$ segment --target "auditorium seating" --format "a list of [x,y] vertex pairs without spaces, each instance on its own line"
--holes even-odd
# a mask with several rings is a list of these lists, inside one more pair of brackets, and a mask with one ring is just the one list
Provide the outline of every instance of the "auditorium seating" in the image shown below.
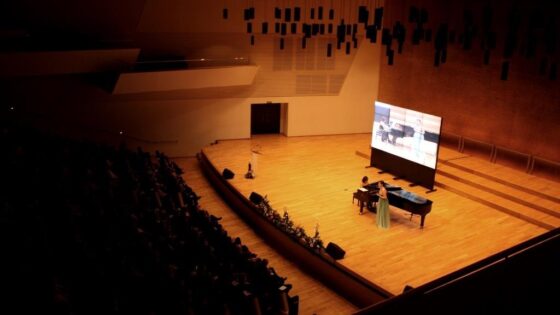
[[74,141],[3,123],[0,136],[3,151],[1,155],[0,228],[2,233],[4,267],[1,276],[7,303],[1,306],[6,310],[14,310],[18,313],[94,314],[122,313],[145,314],[296,314],[298,298],[288,296],[291,286],[269,266],[267,260],[259,258],[237,238],[232,239],[216,217],[200,207],[197,194],[181,179],[182,170],[162,153],[151,154],[138,149],[115,148],[84,141]]

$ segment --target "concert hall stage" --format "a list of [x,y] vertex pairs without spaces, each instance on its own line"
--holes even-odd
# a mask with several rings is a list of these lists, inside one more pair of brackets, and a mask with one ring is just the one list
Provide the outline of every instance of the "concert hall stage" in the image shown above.
[[[202,150],[217,170],[230,169],[236,176],[229,182],[246,197],[255,192],[267,197],[272,207],[281,213],[286,209],[292,220],[312,235],[317,224],[325,246],[330,242],[336,243],[346,251],[346,256],[340,263],[395,295],[400,294],[406,285],[416,287],[559,226],[560,222],[560,200],[554,197],[560,195],[560,183],[536,177],[471,156],[466,155],[445,147],[440,148],[435,192],[426,195],[426,188],[418,186],[410,187],[406,180],[394,180],[391,174],[378,174],[378,169],[368,168],[371,134],[289,137],[275,135],[255,136],[251,139],[221,141]],[[375,225],[375,214],[367,211],[362,216],[352,197],[365,174],[372,181],[382,180],[418,194],[433,201],[431,212],[426,216],[425,227],[420,229],[418,215],[410,219],[409,212],[391,206],[391,226],[389,230],[378,229]],[[243,178],[252,157],[252,151],[257,151],[256,175],[254,179]]]

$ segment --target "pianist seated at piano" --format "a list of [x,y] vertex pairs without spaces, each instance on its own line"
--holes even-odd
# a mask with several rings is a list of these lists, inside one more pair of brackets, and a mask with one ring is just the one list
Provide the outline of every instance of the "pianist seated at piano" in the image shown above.
[[368,188],[370,185],[368,176],[363,176],[361,180],[361,185],[356,194],[358,195],[362,195],[362,197],[358,196],[357,197],[361,205],[359,215],[363,214],[363,205],[366,205],[367,209],[371,211],[373,211],[375,207],[376,202],[372,201],[371,200],[371,199],[367,197],[368,192]]
[[365,187],[369,185],[369,180],[368,176],[363,176],[362,180],[361,181],[361,187]]
[[382,142],[388,142],[389,138],[389,133],[391,129],[390,125],[387,121],[387,117],[383,116],[379,124],[379,134],[380,132]]

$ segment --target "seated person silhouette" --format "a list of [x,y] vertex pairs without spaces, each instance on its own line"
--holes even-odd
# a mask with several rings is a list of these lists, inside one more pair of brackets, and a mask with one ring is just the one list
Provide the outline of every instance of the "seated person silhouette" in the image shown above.
[[[363,193],[368,194],[367,190],[367,186],[370,185],[368,176],[363,176],[362,180],[361,181],[361,186],[359,190]],[[368,203],[367,201],[366,206],[369,210],[373,210],[375,207],[375,203],[373,206],[369,201]],[[363,207],[360,207],[360,215],[363,214]]]
[[365,187],[365,186],[369,185],[369,180],[368,176],[364,176],[361,181],[361,187]]
[[388,122],[387,121],[387,117],[383,116],[381,119],[381,121],[379,123],[379,129],[382,140],[382,142],[388,142],[389,138],[389,135],[391,128]]

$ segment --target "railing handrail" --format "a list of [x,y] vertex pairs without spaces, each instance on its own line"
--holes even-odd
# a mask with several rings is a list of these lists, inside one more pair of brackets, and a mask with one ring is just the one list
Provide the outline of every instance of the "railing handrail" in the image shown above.
[[463,136],[455,133],[449,132],[442,132],[442,135],[457,137],[463,141],[468,141],[477,143],[489,146],[489,147],[493,147],[497,150],[505,151],[529,157],[531,157],[536,160],[543,161],[547,163],[552,164],[556,166],[560,166],[560,161],[556,161],[536,155],[532,153],[528,152],[524,152],[514,149],[493,143],[492,143],[478,139]]
[[473,138],[467,137],[462,136],[463,140],[464,141],[468,141],[481,144],[486,145],[490,147],[496,146],[494,145],[496,144],[489,143],[485,141]]
[[532,154],[523,152],[510,148],[509,148],[502,146],[496,145],[496,149],[498,150],[505,151],[512,153],[514,153],[525,156],[532,156],[530,155]]
[[560,167],[560,162],[551,160],[549,159],[544,158],[539,156],[533,155],[533,159],[536,160],[542,161],[547,163],[555,165]]

